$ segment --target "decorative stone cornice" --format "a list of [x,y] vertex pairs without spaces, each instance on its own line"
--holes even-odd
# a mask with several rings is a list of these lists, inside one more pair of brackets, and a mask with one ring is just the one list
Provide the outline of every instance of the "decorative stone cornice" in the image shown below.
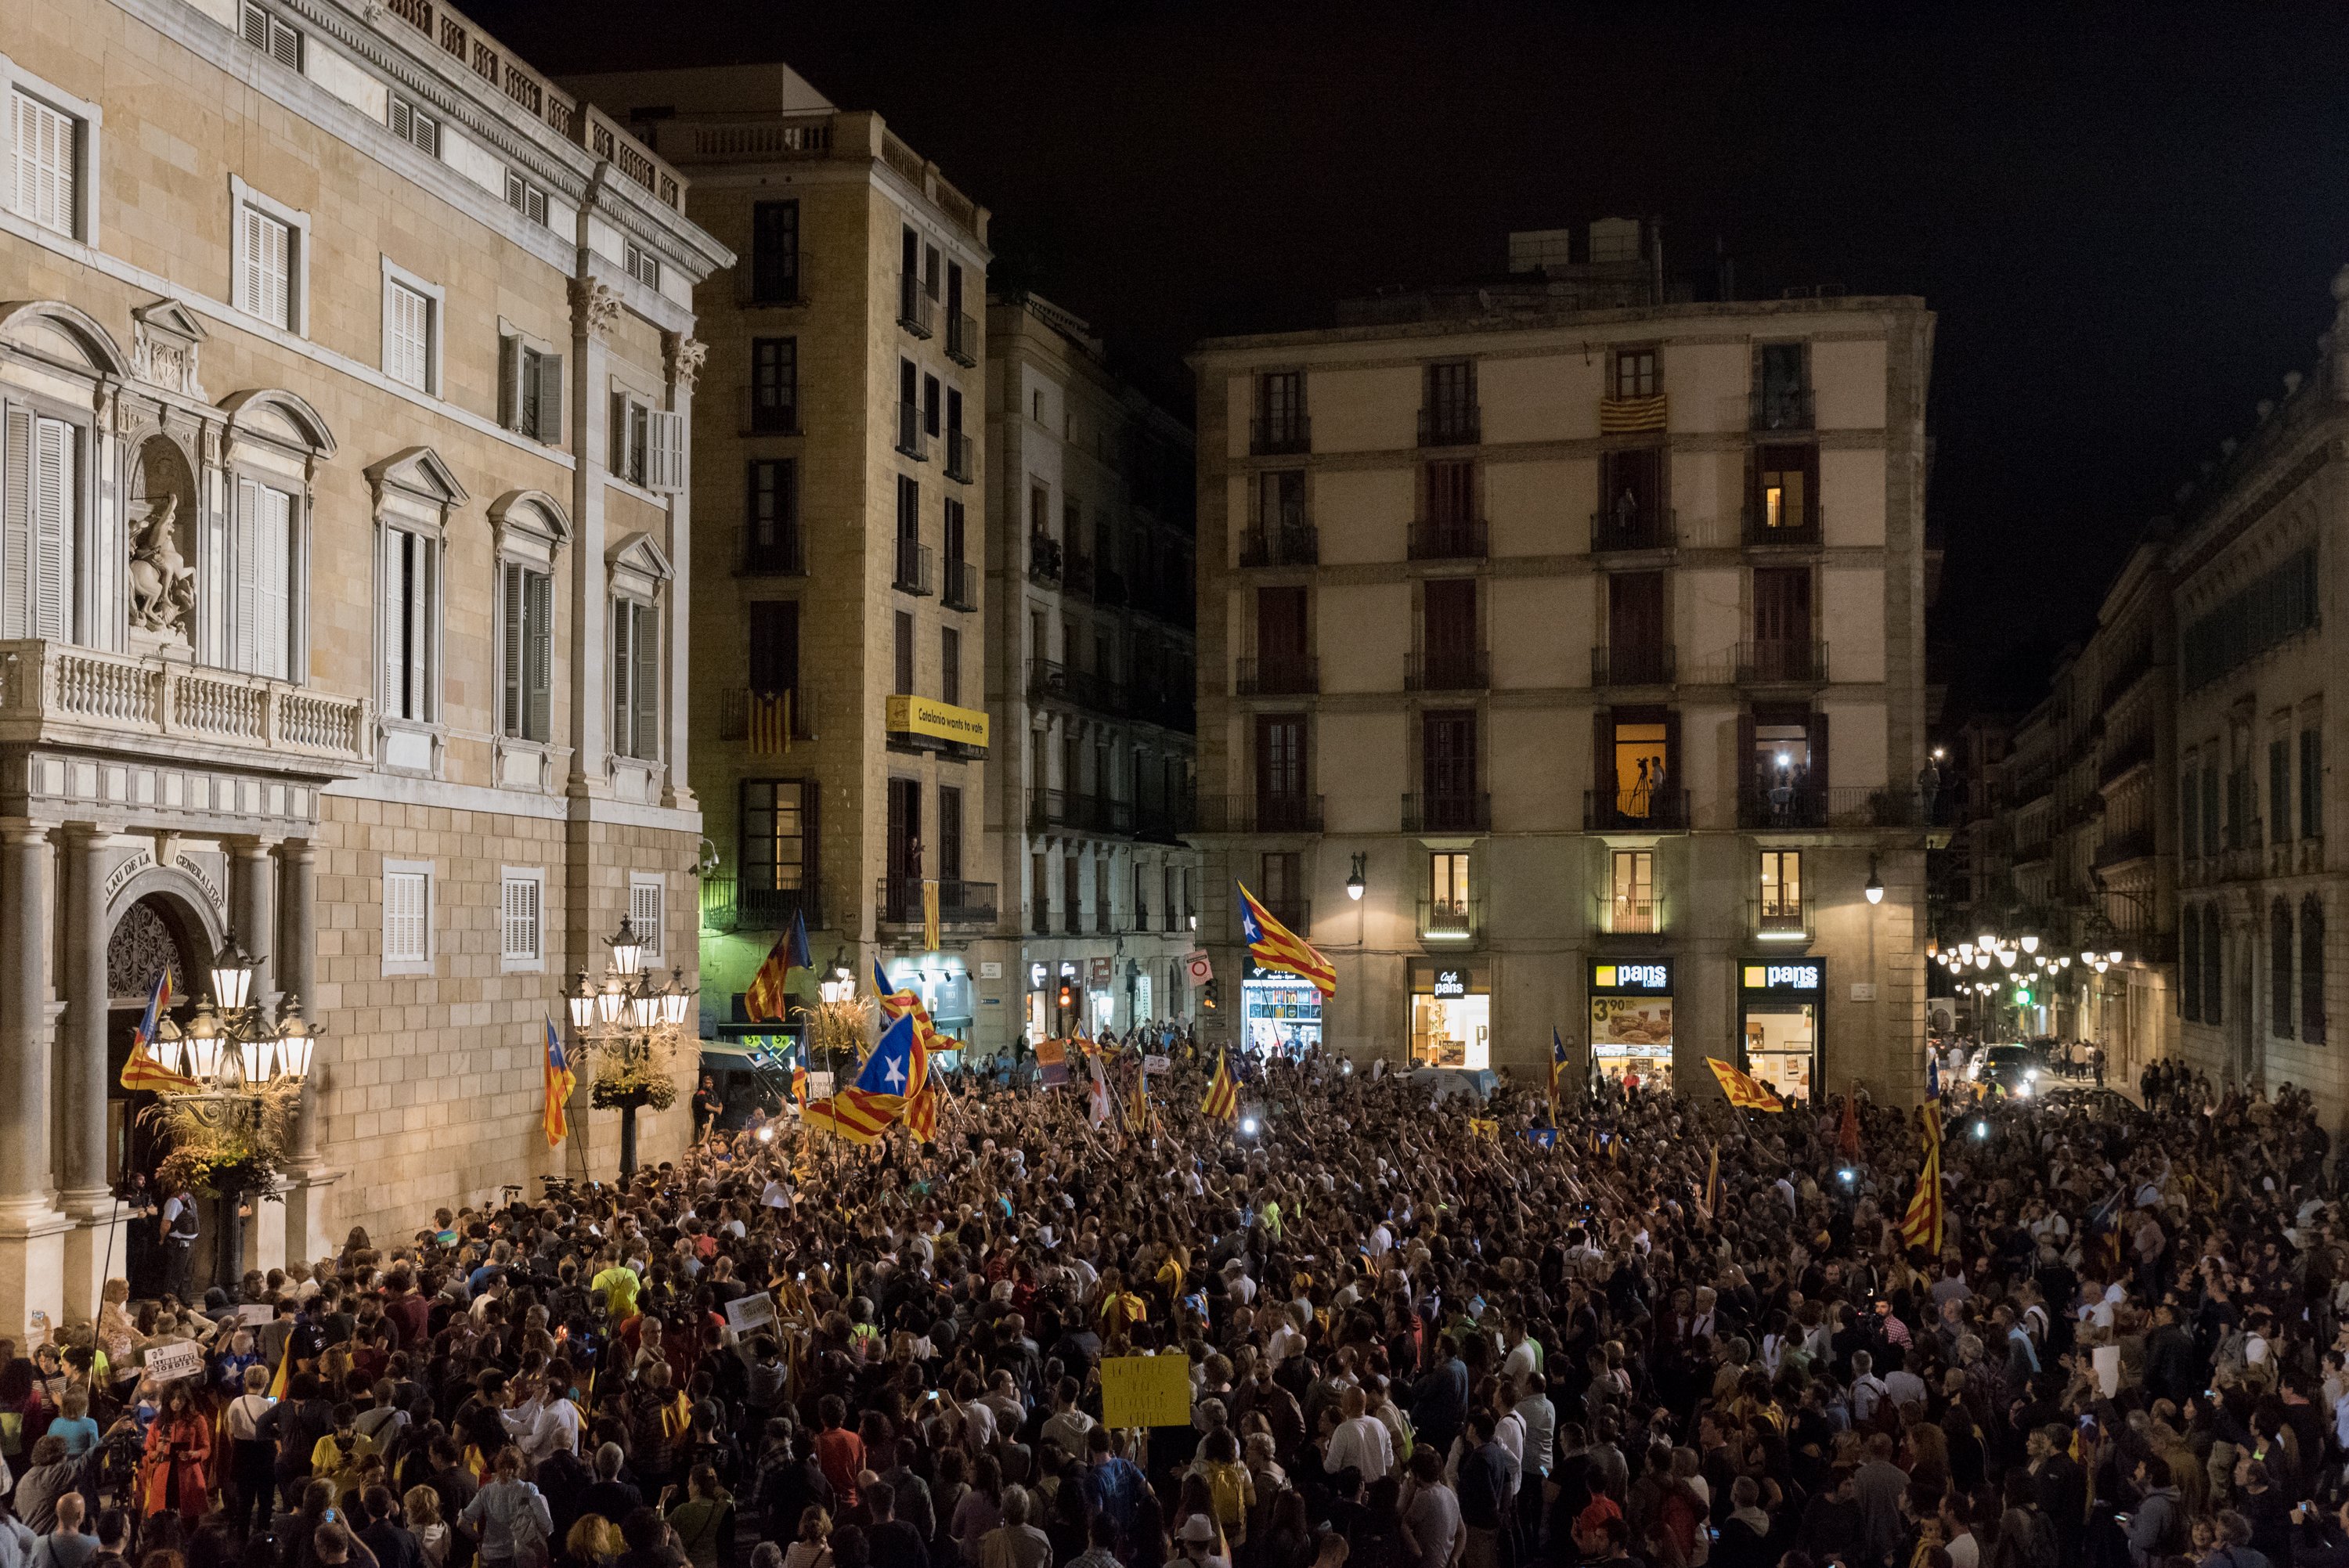
[[708,352],[708,345],[684,333],[664,332],[662,337],[664,358],[669,380],[676,386],[688,389],[695,385]]
[[604,336],[621,308],[621,297],[613,288],[592,277],[574,277],[566,280],[574,335]]

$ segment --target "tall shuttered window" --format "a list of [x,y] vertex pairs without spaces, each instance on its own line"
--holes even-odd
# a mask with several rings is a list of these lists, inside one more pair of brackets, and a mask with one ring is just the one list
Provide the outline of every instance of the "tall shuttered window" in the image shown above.
[[2321,731],[2313,727],[2300,730],[2298,738],[2298,755],[2300,779],[2299,804],[2299,834],[2303,839],[2322,838],[2323,831],[2322,808],[2323,798]]
[[394,280],[386,284],[384,335],[384,370],[392,380],[421,391],[434,392],[432,344],[436,302],[427,294]]
[[436,656],[439,547],[433,540],[403,529],[384,530],[384,557],[380,579],[381,605],[379,618],[384,664],[378,696],[386,717],[417,722],[430,722],[438,718]]
[[17,88],[9,95],[13,155],[12,209],[36,224],[69,236],[76,232],[78,207],[77,184],[78,121],[73,117]]
[[247,1],[242,7],[241,30],[246,43],[268,55],[279,63],[297,71],[303,68],[303,36],[298,30],[259,5]]
[[658,613],[654,605],[626,599],[615,599],[612,611],[613,700],[611,748],[615,754],[649,760],[659,758],[658,717],[659,650]]
[[294,226],[249,203],[241,209],[238,219],[243,230],[243,264],[238,279],[238,307],[273,325],[292,330],[295,253],[296,235]]
[[501,564],[501,732],[508,738],[543,743],[551,739],[552,577],[514,562]]
[[291,678],[294,666],[292,645],[295,507],[292,493],[247,479],[239,479],[232,666],[280,680]]
[[514,334],[507,334],[502,341],[502,422],[509,428],[547,443],[560,443],[563,438],[564,383],[564,356],[536,347]]
[[73,634],[69,590],[74,580],[72,552],[81,488],[79,429],[70,423],[18,406],[6,410],[5,454],[0,454],[5,496],[0,496],[0,637],[68,640]]

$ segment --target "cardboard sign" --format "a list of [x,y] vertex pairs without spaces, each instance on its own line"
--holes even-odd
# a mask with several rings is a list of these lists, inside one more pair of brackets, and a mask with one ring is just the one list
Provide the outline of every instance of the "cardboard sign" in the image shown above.
[[739,1297],[727,1303],[725,1310],[730,1327],[739,1336],[759,1327],[771,1325],[775,1320],[775,1309],[771,1295],[763,1293]]
[[1144,1054],[1143,1064],[1145,1072],[1157,1073],[1164,1073],[1171,1070],[1171,1057],[1163,1054]]
[[274,1308],[268,1303],[239,1305],[236,1313],[236,1320],[239,1325],[246,1326],[258,1326],[274,1321]]
[[152,1380],[161,1382],[201,1377],[203,1369],[203,1355],[201,1347],[191,1341],[151,1346],[146,1352],[145,1371]]
[[1105,1358],[1101,1363],[1104,1424],[1113,1429],[1187,1426],[1192,1422],[1191,1388],[1188,1358],[1180,1353],[1154,1357],[1134,1356]]

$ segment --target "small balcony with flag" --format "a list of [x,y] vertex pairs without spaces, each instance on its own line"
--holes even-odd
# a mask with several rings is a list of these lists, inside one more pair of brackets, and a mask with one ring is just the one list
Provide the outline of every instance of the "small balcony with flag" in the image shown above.
[[726,688],[720,697],[719,739],[741,744],[750,756],[778,757],[789,754],[794,745],[816,739],[812,695],[801,688],[764,690],[745,685]]

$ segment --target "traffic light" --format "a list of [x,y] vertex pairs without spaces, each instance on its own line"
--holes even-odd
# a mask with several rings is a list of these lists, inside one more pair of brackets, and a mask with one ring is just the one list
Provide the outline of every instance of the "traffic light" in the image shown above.
[[1063,1010],[1071,1009],[1074,1006],[1073,989],[1070,983],[1064,980],[1060,985],[1058,992],[1058,1006]]
[[1216,1010],[1219,1006],[1219,982],[1211,978],[1206,985],[1202,1000],[1202,1006],[1205,1010]]
[[2027,1006],[2032,1005],[2033,1000],[2031,993],[2027,986],[2017,985],[2015,993],[2016,1005]]

